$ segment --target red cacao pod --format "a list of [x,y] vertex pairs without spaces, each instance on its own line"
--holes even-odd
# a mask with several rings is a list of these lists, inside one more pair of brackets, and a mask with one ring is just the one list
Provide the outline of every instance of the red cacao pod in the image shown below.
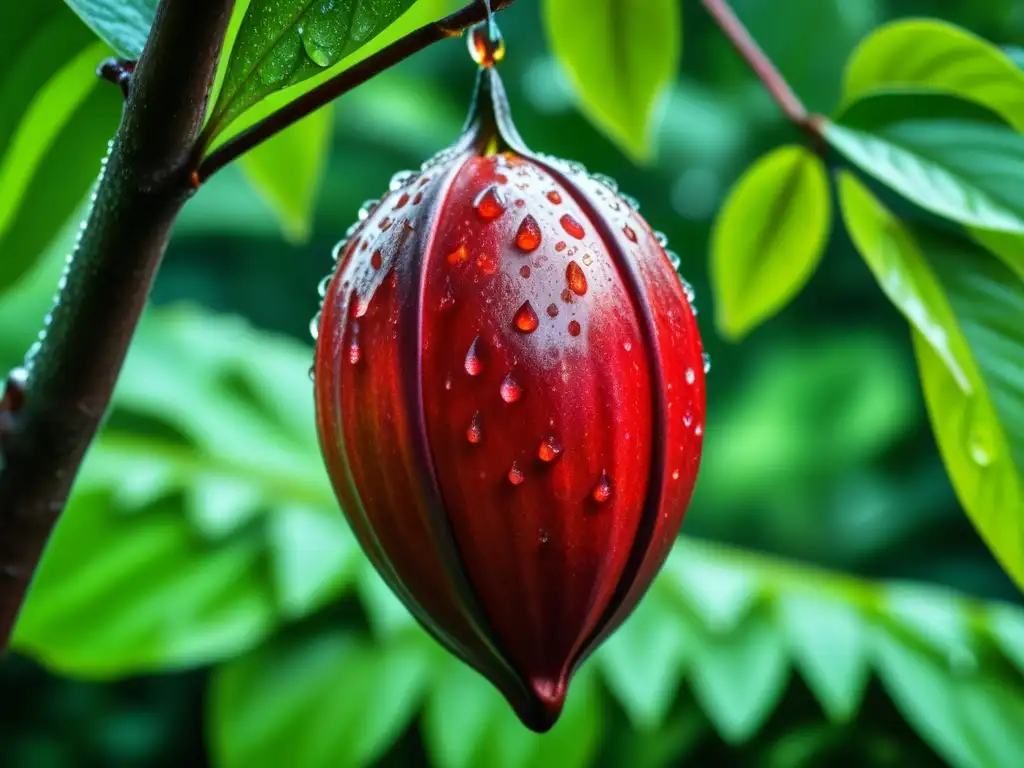
[[472,116],[461,139],[415,174],[398,175],[384,199],[367,211],[336,253],[338,267],[325,286],[314,373],[319,438],[335,490],[362,548],[386,582],[433,637],[500,688],[526,726],[542,732],[558,718],[573,671],[628,615],[649,586],[677,535],[698,472],[705,412],[703,351],[690,300],[658,236],[608,181],[589,176],[578,166],[530,152],[512,126],[498,73],[482,69]]

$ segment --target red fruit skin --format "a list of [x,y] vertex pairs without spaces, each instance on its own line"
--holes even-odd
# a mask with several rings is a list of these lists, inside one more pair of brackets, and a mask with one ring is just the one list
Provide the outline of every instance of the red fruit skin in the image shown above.
[[[497,685],[530,729],[550,729],[561,711],[569,680],[582,661],[627,617],[650,585],[677,535],[697,477],[705,416],[702,346],[694,314],[671,263],[646,222],[616,193],[564,162],[534,156],[521,142],[505,116],[504,95],[495,72],[481,73],[482,116],[447,156],[385,197],[342,249],[323,304],[314,375],[319,436],[335,491],[361,545],[386,582],[434,638]],[[497,134],[504,153],[485,154]]]

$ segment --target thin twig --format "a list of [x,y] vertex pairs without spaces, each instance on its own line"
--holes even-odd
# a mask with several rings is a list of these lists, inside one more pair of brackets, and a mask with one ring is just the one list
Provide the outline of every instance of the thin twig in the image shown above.
[[[482,0],[475,0],[458,11],[444,18],[421,27],[326,81],[225,142],[200,161],[197,174],[192,179],[200,185],[216,172],[249,150],[340,96],[431,45],[444,39],[461,35],[468,28],[489,18],[487,4]],[[508,8],[515,0],[492,0],[490,7],[495,12]]]
[[820,133],[815,116],[810,114],[783,76],[764,52],[732,9],[727,0],[702,0],[703,4],[722,31],[761,81],[787,118],[802,130],[814,137],[818,137]]

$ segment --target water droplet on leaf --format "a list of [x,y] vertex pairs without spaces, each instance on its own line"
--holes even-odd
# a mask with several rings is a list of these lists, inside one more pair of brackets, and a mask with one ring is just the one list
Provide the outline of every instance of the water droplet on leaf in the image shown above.
[[524,333],[532,333],[538,326],[539,320],[537,315],[529,301],[526,301],[517,311],[514,318],[514,324],[517,329]]

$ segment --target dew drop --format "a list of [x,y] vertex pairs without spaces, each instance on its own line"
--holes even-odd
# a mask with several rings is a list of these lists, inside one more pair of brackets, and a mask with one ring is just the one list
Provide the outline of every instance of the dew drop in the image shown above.
[[522,388],[516,380],[510,371],[504,379],[500,387],[500,394],[503,401],[510,404],[518,401],[522,396]]
[[444,385],[445,391],[451,391],[453,384],[453,379],[451,374],[448,374],[445,379]]
[[556,317],[559,313],[558,307],[552,302],[547,308],[546,312],[552,318]]
[[673,471],[672,475],[672,479],[674,480],[678,480],[680,476],[680,473],[678,469]]
[[564,230],[571,236],[577,239],[582,239],[586,234],[582,225],[573,217],[567,213],[561,217],[560,222]]
[[630,352],[632,348],[632,346],[631,342],[627,341],[623,343],[623,348],[626,352]]
[[472,58],[479,66],[488,68],[501,61],[505,53],[505,43],[497,26],[484,21],[472,28],[467,35],[467,46]]
[[379,228],[383,231],[387,231],[393,225],[393,220],[389,217],[384,217],[379,224]]
[[525,206],[525,200],[521,199],[516,199],[514,203],[516,207],[520,208]]
[[422,192],[417,192],[412,201],[414,205],[416,205],[420,204],[423,198],[423,196]]
[[319,282],[317,287],[317,291],[318,295],[322,298],[326,296],[331,279],[332,275],[328,275],[323,278]]
[[568,330],[571,336],[575,337],[580,335],[581,329],[581,325],[575,320],[571,320],[568,325]]
[[561,456],[563,449],[562,444],[555,436],[551,435],[544,439],[540,444],[538,450],[538,456],[540,460],[549,463],[553,462]]
[[483,252],[477,256],[477,266],[480,271],[487,275],[491,275],[495,274],[498,268],[498,263],[496,258],[491,253]]
[[371,257],[371,265],[374,270],[378,270],[381,268],[383,260],[382,253],[379,249],[374,251]]
[[593,255],[589,253],[585,253],[582,259],[584,266],[591,266],[593,259]]
[[558,241],[555,246],[555,250],[558,252],[562,252],[566,249],[567,245],[564,241]]
[[572,299],[572,295],[571,291],[567,288],[562,290],[560,295],[562,300],[567,303],[571,303]]
[[531,267],[527,265],[523,265],[519,271],[520,275],[524,278],[529,278],[531,273]]
[[608,475],[607,470],[603,470],[601,475],[591,494],[593,500],[599,504],[607,502],[612,493],[612,488],[611,481]]
[[478,196],[474,202],[474,206],[478,214],[483,218],[487,220],[492,220],[497,218],[503,214],[506,209],[504,197],[498,187],[491,185],[484,189]]
[[440,310],[445,311],[451,309],[455,304],[455,297],[454,290],[451,283],[447,283],[440,301]]
[[389,185],[389,189],[392,191],[396,191],[406,184],[415,174],[413,171],[405,170],[394,174],[391,179]]
[[514,324],[517,329],[524,333],[531,333],[538,328],[539,320],[537,315],[529,301],[526,301],[517,311],[514,318]]
[[531,252],[537,249],[541,243],[542,238],[541,231],[537,222],[532,215],[527,215],[522,221],[518,229],[516,236],[516,243],[519,248],[527,252]]
[[681,258],[677,252],[669,250],[666,251],[666,255],[674,271],[678,271],[681,264]]
[[558,191],[553,190],[548,192],[546,196],[551,203],[557,205],[562,203],[562,197]]
[[690,427],[693,422],[693,415],[691,411],[687,411],[684,415],[683,419],[683,423],[685,427]]
[[624,235],[632,242],[637,243],[637,236],[635,231],[628,225],[624,225],[623,230]]
[[447,259],[448,264],[452,266],[460,265],[466,262],[469,257],[468,249],[465,244],[461,244],[455,250],[448,254]]
[[703,366],[705,374],[709,373],[711,369],[711,359],[709,354],[705,352],[702,353]]
[[360,247],[360,251],[366,251],[368,248],[369,244],[369,240],[365,240],[361,243]]
[[467,352],[464,363],[464,367],[467,373],[471,376],[478,376],[483,370],[483,363],[480,356],[480,352],[478,348],[480,344],[480,338],[478,335],[472,342]]
[[[683,289],[688,301],[692,305],[696,298],[696,294],[694,288],[689,282],[682,278],[680,278]],[[691,307],[696,315],[696,309],[691,306]]]
[[523,483],[525,479],[524,474],[514,461],[507,475],[509,481],[512,485],[517,486]]
[[476,411],[471,419],[469,426],[467,427],[466,434],[467,441],[472,444],[477,444],[481,442],[483,437],[482,432],[481,416],[480,411]]
[[695,371],[691,368],[687,368],[685,373],[685,377],[687,384],[693,384],[695,381]]
[[566,278],[570,289],[577,295],[582,296],[586,294],[588,286],[586,278],[582,269],[575,261],[571,261],[568,265],[566,271]]
[[403,193],[398,199],[394,207],[394,210],[398,210],[402,208],[409,202],[410,198],[409,193]]
[[372,213],[379,204],[377,200],[371,200],[364,201],[357,214],[359,221],[365,221]]
[[359,363],[362,358],[362,353],[359,341],[359,323],[353,323],[351,332],[351,336],[348,348],[348,359],[350,364],[354,365]]
[[546,544],[549,540],[549,536],[547,532],[543,528],[539,532],[538,540],[541,545]]
[[665,248],[668,244],[668,238],[663,232],[657,231],[654,234],[657,244],[663,248]]
[[697,436],[701,436],[703,433],[703,429],[702,425],[697,425],[693,433]]
[[310,321],[309,330],[311,336],[314,341],[318,340],[321,321],[321,313],[318,311]]

